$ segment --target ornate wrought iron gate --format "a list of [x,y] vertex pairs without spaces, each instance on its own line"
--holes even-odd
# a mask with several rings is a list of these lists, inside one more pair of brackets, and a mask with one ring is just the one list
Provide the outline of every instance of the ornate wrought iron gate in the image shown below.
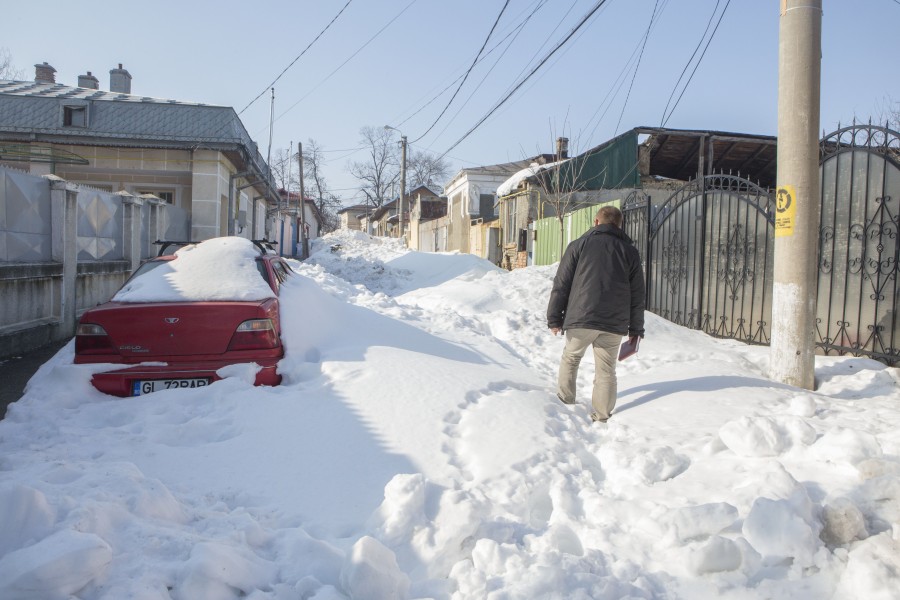
[[822,211],[820,233],[817,316],[816,321],[817,345],[826,354],[849,354],[869,356],[891,365],[900,364],[900,290],[898,280],[900,209],[900,133],[883,127],[868,125],[855,125],[835,131],[821,141],[821,159]]
[[[771,193],[742,178],[729,175],[715,175],[687,183],[659,206],[652,206],[641,191],[631,192],[623,206],[626,231],[641,252],[647,278],[647,308],[671,321],[715,335],[760,344],[769,344],[774,243]],[[821,140],[821,222],[818,255],[816,341],[819,353],[867,356],[893,366],[900,365],[900,215],[900,133],[880,126],[855,125],[835,131]]]
[[768,191],[743,178],[725,174],[709,176],[690,182],[674,193],[656,212],[649,224],[647,249],[650,259],[647,271],[648,289],[647,308],[680,325],[700,329],[713,336],[738,339],[750,343],[767,344],[770,336],[770,291],[773,266],[770,248],[775,230],[770,208],[773,198]]

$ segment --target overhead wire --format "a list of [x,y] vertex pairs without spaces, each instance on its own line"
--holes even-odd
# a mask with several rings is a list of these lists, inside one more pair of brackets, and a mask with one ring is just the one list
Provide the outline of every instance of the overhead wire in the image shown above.
[[694,50],[684,67],[675,84],[664,109],[660,122],[660,127],[664,127],[666,113],[667,113],[672,100],[684,76],[706,37],[712,24],[714,18],[718,10],[721,0],[716,0],[716,4],[705,29]]
[[709,47],[730,5],[731,0],[727,0],[727,1],[711,34],[706,44],[692,71],[690,76],[682,89],[681,93],[670,111],[668,116],[664,118],[662,125],[664,127],[671,117],[691,82]]
[[[631,55],[615,79],[601,102],[591,117],[586,123],[585,127],[589,127],[592,122],[596,122],[588,135],[588,139],[594,138],[598,128],[608,112],[612,107],[615,100],[623,88],[627,75],[636,59],[640,48],[643,47],[647,32],[643,37],[639,39]],[[663,4],[659,10],[660,17],[668,5],[668,0],[663,0]],[[652,27],[655,28],[659,22],[658,18]]]
[[276,117],[275,121],[279,120],[292,110],[311,94],[343,68],[348,63],[377,38],[413,5],[419,0],[412,0],[354,52],[336,68],[305,94],[297,100],[297,101]]
[[[481,86],[494,71],[500,63],[500,62],[512,46],[532,17],[546,4],[548,0],[541,0],[531,13],[521,22],[514,32],[515,34],[497,58],[497,59],[488,71],[484,75],[476,87],[470,92],[468,96],[459,107],[438,135],[438,137],[442,136],[461,113],[463,109],[467,106]],[[534,60],[533,56],[516,77],[520,77],[527,67],[527,64]],[[546,45],[546,41],[542,46]]]
[[474,59],[463,76],[462,80],[445,106],[438,116],[422,135],[415,139],[413,143],[419,141],[429,133],[445,114],[463,86],[477,63],[495,30],[498,24],[509,4],[510,0],[505,1],[492,26]]
[[276,82],[312,47],[341,15],[353,0],[347,0],[346,4],[339,11],[331,20],[304,49],[301,53],[296,56],[279,74],[272,82],[268,85],[252,100],[242,109],[238,113],[239,116],[265,94],[268,89],[273,87]]
[[[446,92],[464,76],[461,74],[443,88],[429,100],[407,117],[401,120],[399,116],[394,119],[397,123],[398,127],[404,124],[421,112],[440,97]],[[516,26],[492,47],[479,59],[479,63],[484,60],[506,41],[511,36],[518,34],[537,9],[534,9],[523,21]],[[549,0],[538,0],[538,8]],[[422,101],[421,97],[413,106]],[[428,96],[431,92],[429,91],[423,98]]]
[[[552,62],[550,62],[548,68],[538,75],[523,91],[519,98],[524,96],[540,82],[542,78],[552,71],[551,67],[555,66],[558,62],[562,60],[566,55],[574,47],[576,42],[586,33],[587,28],[583,28],[573,39],[573,42],[563,49],[559,54],[555,56]],[[503,110],[507,110],[516,103],[516,99],[514,99],[505,106]],[[597,19],[602,12],[602,9],[591,17],[591,19]],[[566,14],[567,17],[571,9]],[[558,25],[554,30],[558,29]],[[500,111],[500,115],[504,111]],[[591,24],[589,20],[588,25]]]
[[629,101],[631,92],[641,63],[645,48],[651,32],[652,26],[657,16],[657,12],[659,0],[656,0],[654,6],[644,39],[642,44],[637,63],[635,67],[629,87],[613,136],[614,138],[616,136]]
[[571,31],[523,78],[498,102],[482,117],[461,137],[438,158],[442,158],[462,142],[478,128],[519,89],[562,47],[574,36],[596,11],[600,9],[608,0],[598,0],[595,4]]

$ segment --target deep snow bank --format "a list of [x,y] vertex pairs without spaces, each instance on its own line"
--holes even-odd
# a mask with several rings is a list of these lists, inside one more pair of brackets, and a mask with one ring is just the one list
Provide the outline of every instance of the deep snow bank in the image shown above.
[[799,390],[767,381],[767,349],[712,339],[649,315],[641,353],[619,365],[619,404],[608,428],[591,426],[586,403],[593,365],[587,357],[579,379],[580,403],[572,408],[557,403],[552,389],[562,342],[547,333],[544,315],[553,267],[532,268],[506,273],[470,256],[409,254],[395,242],[355,233],[323,239],[284,290],[285,386],[254,389],[240,373],[202,389],[163,392],[127,400],[105,397],[88,386],[91,366],[73,365],[69,346],[41,369],[0,426],[0,598],[216,598],[698,598],[895,598],[900,538],[900,415],[897,372],[869,360],[829,358],[817,360],[817,392]]

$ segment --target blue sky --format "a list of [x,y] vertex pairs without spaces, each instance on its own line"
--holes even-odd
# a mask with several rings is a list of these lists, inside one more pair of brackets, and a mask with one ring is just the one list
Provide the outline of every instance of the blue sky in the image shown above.
[[[446,154],[454,169],[515,160],[551,150],[554,137],[568,135],[573,151],[585,150],[637,125],[658,126],[678,80],[713,16],[710,32],[727,4],[719,29],[666,126],[774,135],[777,129],[778,33],[780,0],[608,0],[586,25],[501,108],[463,142],[453,145],[595,5],[595,0],[510,0],[484,52],[492,50],[475,68],[442,119],[422,138],[447,103],[458,79],[473,61],[505,0],[352,0],[334,24],[275,84],[275,120],[271,146],[280,148],[313,138],[326,150],[328,180],[349,205],[356,201],[355,180],[346,172],[348,161],[365,159],[358,149],[360,127],[390,124],[402,130],[415,148]],[[121,63],[132,74],[134,94],[233,106],[240,111],[286,68],[346,4],[346,0],[279,2],[177,2],[166,0],[140,4],[87,0],[77,3],[34,0],[4,8],[4,46],[27,80],[33,78],[33,64],[46,61],[57,69],[57,82],[76,85],[78,75],[90,70],[108,90],[108,71]],[[883,114],[889,100],[900,101],[900,84],[895,57],[900,56],[900,38],[891,32],[900,22],[900,3],[896,0],[824,0],[820,129],[831,131],[839,124]],[[270,101],[268,92],[242,113],[241,118],[265,155],[269,140]],[[658,14],[641,55],[642,41],[655,7]],[[515,36],[514,29],[537,7],[537,11]]]

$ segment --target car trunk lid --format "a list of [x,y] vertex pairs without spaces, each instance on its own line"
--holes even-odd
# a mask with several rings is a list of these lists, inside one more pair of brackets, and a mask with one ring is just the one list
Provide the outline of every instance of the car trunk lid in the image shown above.
[[272,311],[277,309],[277,301],[271,299],[255,302],[195,302],[143,304],[139,305],[111,302],[92,310],[82,318],[82,322],[94,323],[103,327],[111,340],[113,346],[124,359],[152,360],[156,357],[195,356],[209,356],[225,353],[238,326],[246,320],[272,318]]

